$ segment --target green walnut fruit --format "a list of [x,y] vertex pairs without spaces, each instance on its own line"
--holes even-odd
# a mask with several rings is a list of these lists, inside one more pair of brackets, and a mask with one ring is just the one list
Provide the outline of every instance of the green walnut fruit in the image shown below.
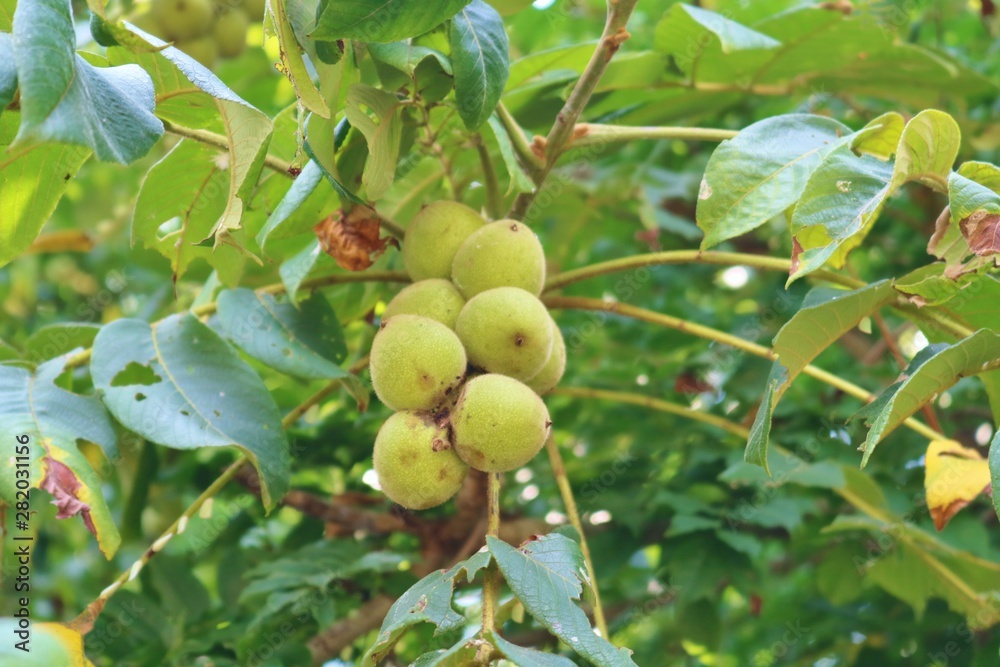
[[218,57],[218,48],[214,39],[210,36],[207,36],[188,41],[178,41],[174,43],[176,47],[201,64],[210,70],[214,65]]
[[249,23],[249,19],[246,13],[238,9],[234,9],[220,14],[214,26],[213,35],[218,48],[219,55],[224,58],[234,58],[240,55],[245,48]]
[[443,279],[427,279],[408,286],[398,293],[385,308],[382,318],[387,319],[395,315],[406,314],[417,315],[438,321],[454,330],[459,313],[465,304],[465,300],[451,282]]
[[251,20],[255,21],[259,21],[263,20],[266,7],[267,0],[244,0],[241,7]]
[[468,381],[463,388],[451,416],[452,438],[458,456],[473,468],[488,472],[501,472],[516,469],[526,464],[540,451],[548,436],[551,425],[546,407],[538,395],[523,383],[503,375],[487,374]]
[[553,341],[552,350],[549,358],[538,374],[526,381],[527,386],[540,395],[544,394],[552,390],[559,382],[564,374],[566,363],[566,350],[564,338],[558,326],[552,320]]
[[428,318],[412,315],[397,315],[384,321],[372,344],[370,359],[370,371],[373,387],[380,400],[393,410],[407,410],[428,411],[439,407],[462,381],[467,367],[466,353],[456,334],[444,324]]
[[211,27],[214,11],[213,3],[209,0],[151,0],[150,13],[171,40],[188,41],[208,33]]
[[466,477],[468,466],[458,457],[449,440],[447,428],[438,425],[430,414],[404,411],[391,415],[378,432],[374,446],[373,463],[382,491],[394,502],[408,509],[419,510],[440,505],[456,494]]
[[458,249],[472,233],[486,225],[485,220],[474,210],[460,203],[449,201],[439,201],[424,207],[413,217],[405,233],[402,252],[405,267],[412,280],[418,281],[430,278],[450,278],[452,271],[452,263]]
[[502,220],[489,224],[470,235],[456,252],[453,260],[451,276],[454,283],[467,299],[492,288],[508,286],[520,288],[536,296],[541,293],[545,280],[545,257],[541,244],[531,229],[523,223],[511,220]]
[[472,365],[492,373],[498,373],[524,381],[539,374],[552,354],[553,334],[551,319],[545,307],[534,295],[515,287],[500,287],[483,292],[470,299],[459,314],[455,329]]

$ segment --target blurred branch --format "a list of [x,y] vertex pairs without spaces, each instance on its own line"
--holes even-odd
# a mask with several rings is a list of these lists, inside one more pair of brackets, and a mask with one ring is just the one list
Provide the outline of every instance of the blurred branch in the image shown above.
[[496,110],[497,116],[503,126],[522,165],[533,177],[544,167],[544,162],[532,149],[520,127],[504,104],[500,101]]
[[595,51],[579,79],[574,86],[564,106],[557,116],[544,144],[546,158],[535,179],[537,186],[532,192],[518,194],[508,217],[521,220],[536,197],[542,184],[575,131],[577,121],[614,55],[629,37],[626,26],[638,0],[607,0],[607,18],[605,28]]
[[735,130],[687,127],[626,126],[580,123],[576,127],[572,141],[563,147],[563,152],[580,147],[596,145],[612,142],[625,142],[639,140],[673,139],[711,141],[718,142],[733,138],[739,133]]
[[331,657],[339,654],[359,637],[379,627],[394,602],[393,598],[383,595],[378,595],[365,603],[351,616],[333,624],[307,641],[307,646],[312,656],[312,664],[317,666],[322,665]]

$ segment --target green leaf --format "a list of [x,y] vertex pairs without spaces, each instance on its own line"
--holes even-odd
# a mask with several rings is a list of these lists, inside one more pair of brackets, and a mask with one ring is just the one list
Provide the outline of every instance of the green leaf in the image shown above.
[[297,306],[287,302],[279,302],[274,296],[243,288],[221,292],[218,301],[218,319],[227,337],[249,355],[282,372],[306,379],[329,379],[348,376],[347,372],[338,365],[346,358],[347,350],[342,329],[336,315],[323,295],[317,292]]
[[567,658],[554,654],[541,652],[537,650],[516,645],[508,641],[498,634],[491,632],[486,635],[486,639],[492,643],[506,658],[519,667],[574,667],[574,663]]
[[828,152],[836,147],[841,138],[850,134],[849,128],[829,118],[807,115],[787,115],[765,119],[744,129],[734,138],[723,142],[713,153],[706,168],[698,197],[696,218],[699,226],[705,233],[702,249],[708,248],[760,226],[773,217],[782,213],[799,199],[810,175]]
[[415,2],[411,0],[323,0],[320,4],[317,17],[317,25],[311,36],[317,40],[332,41],[340,39],[350,39],[366,42],[391,42],[417,36],[429,31],[452,16],[467,4],[469,0],[440,0],[436,2]]
[[495,9],[483,0],[474,0],[454,17],[450,33],[451,53],[454,68],[456,99],[459,115],[468,129],[476,130],[492,115],[503,93],[509,73],[509,44],[503,21]]
[[383,44],[369,44],[368,51],[373,59],[405,74],[408,78],[412,78],[418,66],[427,59],[435,59],[444,71],[449,74],[453,73],[451,61],[444,53],[432,48],[412,43],[412,39],[400,42],[394,42]]
[[226,206],[227,174],[220,164],[220,154],[209,145],[185,139],[178,143],[146,173],[138,194],[132,218],[132,240],[142,240],[147,247],[155,249],[169,259],[176,280],[183,276],[193,260],[202,259],[216,268],[223,283],[227,285],[236,285],[244,262],[235,248],[225,246],[215,249],[198,243],[212,234],[213,228]]
[[946,181],[961,145],[961,134],[957,123],[948,113],[931,109],[923,111],[909,121],[904,128],[897,147],[893,173],[890,185],[892,192],[908,181],[917,181],[942,191],[946,190]]
[[[268,218],[264,226],[257,234],[256,241],[263,251],[269,239],[276,239],[287,238],[310,230],[319,219],[313,217],[299,218],[293,218],[292,215],[301,208],[314,192],[319,184],[323,179],[323,171],[317,163],[311,160],[306,163],[288,191]],[[304,223],[310,226],[305,227]]]
[[45,326],[33,332],[24,343],[25,357],[30,360],[38,362],[53,359],[79,348],[90,348],[100,328],[97,324],[81,322],[74,323],[58,323]]
[[18,633],[22,629],[18,618],[0,618],[0,632],[7,640],[0,644],[0,664],[17,665],[21,667],[93,667],[93,663],[86,658],[84,651],[84,640],[80,633],[61,624],[32,621],[30,629],[30,641],[25,643],[25,650],[21,650],[17,645],[23,638]]
[[376,667],[390,652],[407,628],[422,622],[430,622],[436,626],[435,635],[458,629],[464,625],[466,619],[454,610],[452,603],[454,586],[461,583],[462,573],[470,584],[478,572],[490,563],[490,553],[480,552],[470,558],[457,564],[448,570],[438,570],[424,577],[399,597],[390,608],[384,619],[375,644],[366,652],[361,662],[362,667]]
[[745,454],[745,461],[764,467],[770,473],[767,457],[768,442],[774,408],[793,380],[818,355],[866,317],[896,297],[890,281],[884,280],[850,292],[817,288],[811,292],[803,306],[779,331],[774,340],[773,349],[778,356],[767,382],[761,404],[752,427]]
[[919,350],[910,361],[906,369],[901,375],[900,379],[893,383],[880,393],[874,400],[857,410],[848,420],[864,419],[866,427],[871,427],[875,418],[881,413],[899,390],[906,378],[914,374],[921,366],[940,352],[949,346],[943,343],[937,344],[930,344]]
[[839,465],[828,461],[807,462],[791,453],[776,447],[768,453],[769,474],[760,467],[742,461],[733,464],[719,475],[719,480],[731,484],[759,484],[771,487],[793,484],[809,487],[837,489],[845,485],[844,476]]
[[887,402],[884,409],[870,420],[872,424],[865,441],[860,448],[863,452],[862,467],[866,464],[880,441],[937,394],[958,382],[962,377],[980,372],[983,366],[1000,358],[1000,333],[985,329],[981,329],[972,335],[938,352],[920,366],[918,370],[907,377]]
[[77,446],[78,439],[101,446],[109,462],[118,458],[115,432],[107,412],[96,397],[76,395],[57,386],[56,380],[64,371],[65,357],[41,364],[34,373],[24,368],[0,365],[0,437],[10,445],[5,456],[0,459],[0,496],[9,506],[15,503],[15,462],[12,449],[19,435],[28,435],[29,481],[32,488],[42,489],[53,495],[59,510],[58,518],[67,518],[79,514],[90,532],[94,534],[104,555],[110,559],[122,541],[101,490],[103,480]]
[[324,118],[331,119],[331,111],[319,90],[313,82],[302,55],[302,49],[290,22],[286,2],[275,2],[270,4],[275,30],[279,45],[279,56],[286,75],[294,87],[299,103],[308,110]]
[[151,325],[138,320],[122,319],[105,326],[95,340],[91,365],[94,384],[103,394],[103,401],[122,424],[151,441],[178,449],[236,446],[243,450],[257,469],[262,481],[262,498],[267,509],[273,508],[287,490],[290,471],[290,458],[277,407],[260,378],[217,334],[188,312],[168,317]]
[[492,536],[487,537],[488,547],[512,591],[525,608],[538,622],[580,655],[599,667],[608,667],[617,665],[634,666],[629,649],[616,647],[594,632],[586,615],[573,601],[580,599],[583,582],[590,586],[582,554],[577,544],[561,534],[550,534],[527,542],[519,548],[515,548]]
[[999,518],[1000,516],[1000,429],[998,429],[993,438],[990,447],[988,459],[991,479],[991,487],[993,506]]
[[0,115],[12,101],[17,90],[17,71],[14,59],[13,40],[10,34],[0,32]]
[[449,649],[441,649],[420,655],[409,667],[466,667],[470,665],[477,664],[476,659],[479,639],[462,639]]
[[340,198],[342,203],[345,208],[350,204],[363,205],[367,205],[367,202],[347,188],[328,168],[318,157],[310,140],[312,134],[310,131],[304,144],[304,150],[313,162],[319,166],[321,171],[325,178],[329,181]]
[[919,268],[895,280],[894,285],[895,289],[908,298],[911,302],[920,307],[943,305],[961,294],[971,285],[987,278],[971,273],[964,274],[956,278],[949,277],[947,265],[941,262],[936,262]]
[[0,218],[0,266],[7,264],[30,246],[64,194],[72,178],[91,154],[90,150],[81,146],[51,143],[42,143],[14,149],[9,144],[18,127],[21,116],[20,112],[8,111],[0,115],[0,199],[3,203],[3,214]]
[[484,134],[493,138],[497,144],[501,157],[510,177],[510,184],[506,193],[516,192],[520,193],[533,191],[534,185],[522,168],[514,151],[511,140],[501,122],[495,114],[490,116],[484,130]]
[[[261,171],[273,130],[271,119],[237,95],[209,70],[176,47],[171,46],[154,53],[132,53],[121,47],[108,48],[109,59],[136,62],[153,77],[158,98],[169,97],[173,105],[158,104],[157,113],[160,117],[182,125],[201,127],[210,121],[218,123],[228,139],[228,158],[223,165],[229,178],[229,190],[225,208],[214,228],[217,247],[222,236],[239,228],[244,209],[252,194]],[[166,43],[135,28],[129,27],[154,47],[165,47]]]
[[90,147],[100,160],[129,164],[147,153],[163,133],[163,125],[153,114],[155,104],[153,84],[149,76],[138,67],[128,65],[97,69],[75,53],[75,36],[70,5],[64,0],[39,0],[20,4],[15,12],[13,30],[14,53],[21,95],[22,122],[15,143],[16,148],[43,142],[60,142]]
[[278,268],[287,296],[292,303],[297,303],[299,287],[319,260],[326,256],[321,247],[317,238],[313,238],[303,249],[288,259]]
[[[1000,254],[1000,193],[961,174],[952,172],[948,178],[948,192],[952,223],[957,226],[968,246],[970,252],[981,257],[989,257]],[[987,178],[993,176],[986,171]],[[1000,174],[1000,169],[995,170]]]
[[[370,155],[365,165],[362,180],[366,188],[367,197],[374,200],[379,198],[391,185],[395,177],[396,166],[398,159],[402,133],[401,104],[394,94],[382,91],[364,84],[352,84],[348,92],[345,114],[352,127],[356,128],[365,136]],[[369,111],[375,115],[374,119],[369,115]]]

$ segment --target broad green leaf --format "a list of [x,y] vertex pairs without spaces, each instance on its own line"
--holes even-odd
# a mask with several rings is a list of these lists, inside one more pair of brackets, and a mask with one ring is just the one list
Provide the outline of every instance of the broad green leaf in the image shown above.
[[[24,667],[93,667],[93,663],[84,655],[84,640],[80,633],[62,624],[32,621],[30,630],[21,635],[22,629],[17,618],[0,618],[0,631],[6,640],[0,644],[0,664]],[[23,648],[18,644],[24,640]]]
[[[348,91],[345,113],[352,127],[356,128],[365,136],[370,154],[364,168],[362,181],[366,188],[367,197],[374,200],[379,198],[389,187],[394,180],[402,133],[402,123],[400,102],[394,94],[382,91],[364,84],[353,84]],[[368,113],[374,114],[374,120]]]
[[931,109],[923,111],[909,121],[904,128],[897,147],[890,188],[893,192],[906,182],[917,181],[942,191],[947,189],[946,181],[956,158],[961,142],[961,134],[957,123],[950,115],[941,111]]
[[484,134],[493,138],[497,144],[501,157],[510,177],[510,182],[507,193],[514,192],[520,193],[533,191],[534,185],[522,168],[514,151],[511,140],[502,124],[495,114],[488,119]]
[[870,427],[875,417],[880,414],[902,385],[906,378],[912,375],[925,363],[941,351],[947,348],[947,343],[935,343],[926,346],[917,352],[908,364],[906,369],[896,381],[890,385],[871,401],[856,411],[848,420],[864,419],[866,426]]
[[463,578],[470,584],[479,571],[490,563],[490,553],[481,552],[447,570],[438,570],[424,577],[399,597],[389,610],[384,619],[375,644],[367,651],[361,661],[362,667],[375,667],[390,653],[398,640],[409,627],[425,621],[436,625],[435,635],[456,630],[464,625],[466,619],[454,610],[452,600],[455,585],[461,584]]
[[72,178],[91,154],[90,149],[80,146],[52,143],[40,143],[14,149],[9,145],[18,127],[22,113],[8,110],[0,116],[0,210],[4,211],[0,219],[0,266],[7,264],[30,246],[64,194]]
[[277,407],[260,378],[215,332],[189,313],[171,316],[151,325],[138,320],[122,319],[105,326],[95,340],[91,365],[94,384],[103,394],[103,401],[122,424],[151,441],[178,449],[237,446],[248,456],[260,475],[262,498],[267,509],[272,509],[287,491],[290,472],[290,456]]
[[530,53],[510,63],[510,71],[505,87],[505,92],[509,92],[537,80],[548,73],[568,72],[569,76],[566,80],[573,78],[584,70],[596,48],[596,41],[568,46],[562,46]]
[[418,66],[427,59],[433,59],[437,61],[443,70],[449,74],[453,73],[451,61],[444,53],[429,47],[412,43],[412,39],[400,42],[394,42],[383,44],[369,44],[368,51],[373,59],[380,63],[387,65],[405,74],[408,78],[412,78]]
[[441,649],[419,656],[409,667],[466,667],[477,663],[476,658],[478,651],[477,639],[462,639],[449,649]]
[[201,258],[216,268],[223,283],[232,286],[238,282],[244,260],[235,248],[224,246],[217,249],[199,243],[210,236],[213,228],[226,206],[227,176],[224,159],[212,146],[186,139],[179,142],[146,173],[138,194],[132,218],[132,239],[142,241],[147,247],[155,249],[169,259],[176,280],[183,276],[192,261]]
[[311,36],[317,40],[332,41],[340,39],[351,39],[364,42],[391,42],[421,35],[455,15],[469,0],[441,0],[437,2],[415,2],[411,0],[322,0],[317,17],[317,25]]
[[901,114],[894,112],[888,112],[874,119],[853,135],[851,142],[851,149],[858,153],[870,155],[887,162],[896,153],[906,122]]
[[763,467],[769,472],[767,453],[769,435],[774,407],[795,378],[818,355],[866,317],[894,299],[895,294],[890,281],[884,280],[850,292],[817,288],[811,292],[803,306],[779,331],[773,342],[773,351],[778,355],[767,382],[761,404],[752,427],[745,454],[746,461]]
[[87,458],[76,446],[79,439],[101,446],[110,462],[118,459],[115,431],[107,412],[96,397],[75,394],[58,387],[55,382],[64,369],[65,357],[41,364],[34,373],[24,368],[0,365],[0,435],[5,443],[10,443],[7,453],[0,461],[0,496],[9,506],[15,503],[15,463],[13,446],[18,435],[29,436],[27,460],[30,486],[51,493],[59,510],[58,518],[68,518],[79,514],[89,531],[94,534],[104,555],[110,559],[120,544],[121,538],[101,490],[102,476],[95,472]]
[[714,152],[707,165],[699,193],[696,218],[699,226],[706,234],[701,248],[705,249],[754,229],[793,205],[801,196],[810,175],[826,154],[836,146],[841,137],[850,135],[849,128],[829,118],[807,115],[787,115],[765,119],[741,131],[735,138],[723,142]]
[[11,35],[0,31],[0,115],[12,101],[17,90],[17,71],[14,59],[13,41]]
[[89,348],[101,327],[96,324],[81,322],[74,323],[58,323],[45,326],[32,333],[24,343],[25,357],[31,361],[40,362],[52,359],[78,348]]
[[300,286],[319,260],[326,256],[321,247],[317,238],[313,238],[303,249],[284,262],[279,268],[279,272],[288,297],[293,303],[297,303],[298,291]]
[[998,517],[1000,517],[1000,428],[996,431],[991,443],[988,458],[990,472],[991,486],[991,490],[993,505]]
[[892,164],[868,155],[856,155],[848,144],[841,144],[827,155],[812,173],[792,214],[791,228],[795,244],[789,283],[828,264],[839,268],[843,265],[849,252],[861,244],[880,214],[890,193],[890,181],[893,170]]
[[672,6],[656,27],[655,44],[657,49],[672,56],[677,65],[692,81],[731,82],[755,70],[772,57],[773,51],[781,46],[778,41],[728,18],[722,14],[697,7],[679,3]]
[[970,273],[954,278],[947,276],[947,264],[940,262],[936,262],[919,268],[895,280],[894,288],[919,307],[943,305],[958,296],[971,285],[987,278]]
[[546,653],[530,648],[519,646],[508,641],[496,633],[488,633],[487,638],[506,658],[519,667],[574,667],[574,663],[567,658],[551,653]]
[[544,627],[583,657],[599,667],[624,666],[636,666],[628,649],[618,648],[594,632],[586,615],[573,601],[580,599],[584,583],[590,586],[582,554],[574,541],[560,534],[550,534],[527,542],[519,548],[515,548],[492,536],[487,537],[488,547],[511,590],[529,613]]
[[[228,159],[224,164],[229,180],[229,190],[225,208],[213,230],[217,247],[227,234],[240,228],[241,217],[259,178],[274,126],[268,116],[242,99],[209,70],[177,48],[171,46],[154,53],[131,53],[124,48],[114,47],[108,49],[109,58],[137,63],[153,77],[158,100],[166,96],[173,100],[174,105],[166,108],[160,103],[156,111],[160,117],[182,125],[199,126],[209,119],[217,122],[228,139]],[[151,45],[162,48],[166,43],[135,28],[129,27]]]
[[218,299],[218,318],[227,338],[251,356],[284,373],[307,379],[331,379],[349,375],[338,365],[346,358],[347,350],[342,329],[336,315],[323,295],[316,292],[298,305],[278,300],[272,295],[241,288],[222,292]]
[[19,4],[15,13],[13,29],[14,54],[21,96],[22,121],[14,146],[24,147],[43,142],[59,142],[90,147],[100,160],[129,164],[147,153],[163,133],[163,125],[153,114],[155,104],[153,86],[149,76],[135,65],[103,68],[96,68],[75,53],[75,36],[70,4],[64,0],[38,0]]
[[861,465],[866,464],[880,441],[937,394],[958,382],[962,377],[980,372],[986,364],[1000,359],[1000,333],[981,328],[974,334],[940,351],[921,365],[919,369],[905,379],[880,413],[870,419],[871,427],[861,448],[864,453]]
[[263,251],[266,247],[267,241],[272,238],[277,239],[290,237],[310,230],[312,226],[316,224],[318,218],[307,219],[303,222],[311,223],[308,227],[304,227],[301,220],[297,220],[291,216],[301,208],[314,192],[319,184],[323,179],[323,171],[316,162],[310,160],[306,164],[276,208],[272,211],[264,226],[257,234],[256,241]]
[[483,0],[474,0],[456,14],[452,22],[450,37],[455,80],[456,101],[459,115],[468,129],[477,130],[493,113],[504,90],[509,73],[508,37],[502,19],[495,9]]
[[324,118],[331,119],[331,111],[323,97],[313,82],[302,55],[302,49],[290,22],[285,0],[269,3],[279,44],[279,53],[284,72],[294,87],[298,101],[308,110]]

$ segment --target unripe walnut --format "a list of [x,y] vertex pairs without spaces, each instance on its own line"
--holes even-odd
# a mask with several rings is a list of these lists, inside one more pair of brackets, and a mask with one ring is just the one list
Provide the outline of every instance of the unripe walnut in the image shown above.
[[440,505],[456,494],[465,479],[468,467],[456,454],[449,440],[447,428],[437,425],[430,414],[405,411],[393,414],[381,427],[375,441],[372,463],[378,476],[380,489],[394,502],[408,509],[419,510]]
[[530,228],[523,223],[512,220],[501,220],[489,224],[471,234],[457,250],[452,264],[451,277],[456,286],[467,299],[487,290],[498,287],[518,287],[536,296],[541,293],[545,280],[545,257],[541,244]]
[[472,379],[464,385],[451,416],[453,443],[460,458],[472,467],[487,472],[501,472],[516,469],[526,464],[540,451],[548,436],[551,424],[546,406],[536,393],[519,381],[503,375],[487,374]]
[[427,205],[414,216],[406,230],[402,250],[404,265],[412,280],[419,281],[431,278],[451,278],[453,256],[471,233],[485,225],[485,220],[474,210],[460,203],[451,201],[439,201]]
[[513,287],[500,287],[483,292],[470,299],[460,313],[456,325],[456,331],[472,364],[491,373],[500,373],[523,381],[535,376],[542,370],[550,356],[553,342],[553,334],[551,320],[545,307],[535,296],[521,289]]
[[380,400],[393,410],[432,410],[443,404],[451,392],[462,382],[467,366],[467,358],[461,342],[453,331],[441,323],[431,319],[412,315],[397,315],[384,321],[372,344],[370,359],[370,370],[373,387]]
[[553,342],[552,349],[549,359],[537,374],[525,383],[540,396],[552,390],[560,381],[564,373],[566,365],[566,348],[564,338],[557,324],[552,320]]
[[152,0],[150,7],[150,13],[170,39],[181,41],[192,40],[208,33],[212,23],[214,8],[211,0]]
[[415,283],[404,288],[388,303],[382,316],[385,320],[395,315],[404,314],[417,315],[438,321],[454,330],[459,313],[465,304],[465,300],[451,282],[443,279],[427,279]]
[[220,14],[213,29],[213,35],[218,48],[219,55],[224,58],[234,58],[240,55],[245,49],[249,23],[249,19],[246,13],[238,9],[233,9]]

